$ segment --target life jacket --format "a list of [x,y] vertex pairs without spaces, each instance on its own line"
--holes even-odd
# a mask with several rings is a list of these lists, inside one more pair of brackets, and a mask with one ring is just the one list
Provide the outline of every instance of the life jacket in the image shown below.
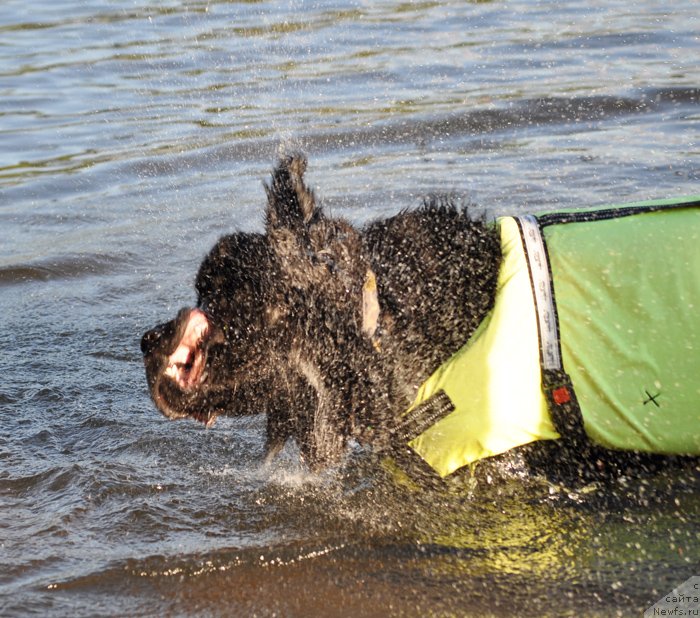
[[497,219],[503,255],[494,306],[467,343],[424,382],[402,420],[409,446],[443,478],[463,466],[537,440],[565,439],[579,433],[595,444],[609,449],[675,455],[700,455],[700,197]]

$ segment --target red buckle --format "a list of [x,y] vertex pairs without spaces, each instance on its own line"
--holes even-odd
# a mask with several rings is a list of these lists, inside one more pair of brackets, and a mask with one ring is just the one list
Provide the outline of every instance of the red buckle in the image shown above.
[[558,405],[562,405],[571,401],[571,393],[567,386],[560,386],[562,387],[555,388],[552,392],[552,398],[554,402]]

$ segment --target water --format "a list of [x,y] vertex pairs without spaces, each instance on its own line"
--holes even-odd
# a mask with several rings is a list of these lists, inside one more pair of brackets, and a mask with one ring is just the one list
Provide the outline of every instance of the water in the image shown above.
[[606,486],[564,487],[523,474],[440,492],[411,492],[360,466],[312,477],[298,464],[292,447],[273,468],[261,466],[263,419],[222,419],[211,429],[161,419],[148,400],[138,344],[140,333],[193,300],[192,280],[201,257],[224,230],[261,228],[264,194],[261,186],[280,149],[302,148],[310,155],[309,180],[329,209],[358,223],[417,204],[427,192],[447,191],[465,195],[490,215],[700,193],[700,15],[694,2],[402,2],[284,3],[126,0],[70,2],[8,0],[0,17],[0,310],[0,424],[0,615],[248,615],[263,616],[508,615],[634,616],[700,569],[700,481],[697,467],[623,479]]

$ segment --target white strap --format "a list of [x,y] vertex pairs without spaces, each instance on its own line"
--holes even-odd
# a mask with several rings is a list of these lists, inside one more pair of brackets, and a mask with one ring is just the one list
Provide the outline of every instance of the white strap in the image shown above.
[[536,311],[538,319],[538,326],[541,350],[541,360],[543,368],[549,370],[560,370],[562,366],[560,353],[558,329],[554,300],[552,294],[553,289],[544,242],[537,219],[532,214],[516,217],[521,226],[534,297]]

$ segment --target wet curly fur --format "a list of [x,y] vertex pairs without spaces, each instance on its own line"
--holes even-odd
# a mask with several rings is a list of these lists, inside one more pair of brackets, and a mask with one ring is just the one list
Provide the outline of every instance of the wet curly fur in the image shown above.
[[[208,423],[218,414],[267,413],[267,453],[272,457],[290,437],[296,441],[305,460],[315,469],[340,459],[349,439],[381,449],[387,442],[397,418],[412,403],[419,385],[466,341],[493,305],[501,256],[497,231],[445,199],[428,200],[422,207],[357,228],[322,211],[303,179],[307,161],[297,154],[280,160],[267,187],[265,234],[234,233],[220,239],[203,262],[196,279],[197,309],[181,311],[177,318],[146,333],[141,341],[151,396],[164,414],[173,418],[189,416]],[[197,385],[186,388],[166,375],[189,370],[173,366],[172,359],[194,310],[206,316],[208,329],[191,354],[201,354],[205,368]]]

